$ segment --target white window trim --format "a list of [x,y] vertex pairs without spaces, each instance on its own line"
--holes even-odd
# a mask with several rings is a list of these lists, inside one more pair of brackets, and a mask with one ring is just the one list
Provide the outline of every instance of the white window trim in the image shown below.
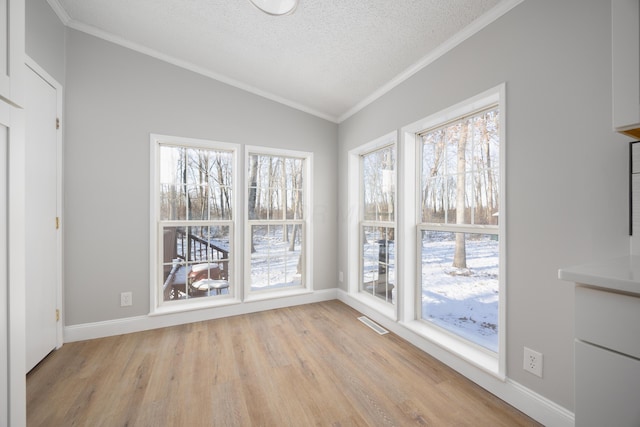
[[[256,301],[287,297],[312,293],[313,289],[313,240],[313,229],[311,221],[313,214],[312,192],[313,162],[313,153],[301,151],[257,146],[245,146],[244,163],[244,181],[242,194],[244,201],[243,225],[244,231],[244,294],[243,301]],[[267,155],[299,158],[304,160],[303,193],[303,210],[304,214],[303,223],[305,241],[303,265],[304,265],[304,286],[271,290],[251,291],[251,236],[250,227],[252,223],[247,217],[248,213],[248,191],[250,156],[252,154]]]
[[[404,127],[400,131],[400,152],[397,157],[402,163],[397,166],[401,172],[398,178],[398,188],[414,188],[414,194],[401,194],[399,200],[400,205],[398,222],[401,227],[397,234],[399,241],[396,248],[402,255],[401,263],[395,267],[404,274],[402,283],[408,286],[415,284],[413,288],[399,293],[398,298],[400,322],[407,328],[431,341],[441,347],[503,381],[506,379],[506,326],[507,274],[506,225],[507,221],[506,206],[506,114],[505,97],[506,85],[504,83],[432,115]],[[500,255],[499,278],[499,299],[498,314],[499,322],[498,353],[493,353],[436,326],[420,320],[420,266],[417,260],[418,249],[417,226],[420,222],[418,201],[420,196],[420,186],[416,184],[420,170],[419,147],[417,140],[418,133],[481,109],[497,103],[500,113],[500,198],[499,245]]]
[[[238,220],[241,216],[238,186],[243,184],[239,180],[239,167],[240,145],[231,143],[155,134],[150,134],[150,250],[149,254],[150,276],[150,315],[174,313],[206,308],[236,304],[241,302],[242,296],[240,259],[242,240],[242,227],[238,227]],[[233,152],[233,169],[232,173],[233,187],[233,214],[231,232],[232,232],[233,246],[232,258],[229,267],[234,279],[230,285],[232,289],[231,297],[215,298],[196,298],[177,303],[168,303],[163,301],[159,293],[160,263],[160,248],[158,244],[158,234],[160,226],[159,213],[159,163],[160,152],[159,148],[161,144],[181,145],[187,147],[227,150]]]
[[[402,291],[400,286],[402,274],[398,266],[398,261],[402,254],[399,250],[398,217],[398,212],[400,188],[399,175],[397,132],[394,131],[355,148],[348,152],[348,213],[348,227],[347,244],[348,256],[346,280],[347,291],[351,297],[393,320],[398,320],[398,303]],[[361,237],[360,228],[362,220],[362,196],[363,190],[361,181],[362,155],[390,145],[396,146],[396,204],[394,225],[396,238],[396,304],[391,304],[376,297],[360,291],[360,271],[361,261],[360,257]]]

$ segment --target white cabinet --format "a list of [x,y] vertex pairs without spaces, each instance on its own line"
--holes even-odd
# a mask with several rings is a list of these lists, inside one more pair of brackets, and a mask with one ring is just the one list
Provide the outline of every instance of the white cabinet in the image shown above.
[[594,263],[559,269],[559,278],[575,283],[575,339],[574,343],[575,405],[575,427],[600,427],[604,426],[631,427],[640,427],[640,256],[631,255]]
[[640,297],[594,288],[577,285],[575,289],[575,414],[577,427],[602,426],[640,426]]
[[640,425],[640,360],[605,349],[576,339],[575,346],[575,427],[601,427],[605,426],[628,427],[636,427]]
[[18,106],[22,105],[23,96],[22,69],[24,64],[25,40],[24,34],[25,30],[25,0],[0,0],[0,100]]
[[636,138],[640,138],[640,2],[636,0],[612,0],[612,60],[613,126],[615,130]]

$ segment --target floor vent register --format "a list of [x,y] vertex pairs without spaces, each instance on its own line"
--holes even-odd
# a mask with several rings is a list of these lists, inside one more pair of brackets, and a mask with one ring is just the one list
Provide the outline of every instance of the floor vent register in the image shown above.
[[388,333],[389,331],[385,329],[365,316],[358,317],[358,321],[359,320],[380,335],[383,335]]

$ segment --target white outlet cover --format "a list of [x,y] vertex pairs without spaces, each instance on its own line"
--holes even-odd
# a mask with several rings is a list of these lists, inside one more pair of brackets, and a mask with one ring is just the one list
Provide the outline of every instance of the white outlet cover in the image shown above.
[[132,292],[122,292],[121,295],[121,307],[130,306],[132,305]]
[[523,366],[524,370],[529,372],[541,378],[542,378],[543,374],[543,355],[540,353],[531,349],[524,347],[524,355]]

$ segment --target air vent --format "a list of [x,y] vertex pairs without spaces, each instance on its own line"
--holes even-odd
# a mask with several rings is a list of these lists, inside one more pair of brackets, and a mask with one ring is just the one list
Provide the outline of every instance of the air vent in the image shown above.
[[368,318],[364,316],[358,317],[358,321],[359,320],[380,335],[383,335],[388,333],[388,331],[379,325]]

